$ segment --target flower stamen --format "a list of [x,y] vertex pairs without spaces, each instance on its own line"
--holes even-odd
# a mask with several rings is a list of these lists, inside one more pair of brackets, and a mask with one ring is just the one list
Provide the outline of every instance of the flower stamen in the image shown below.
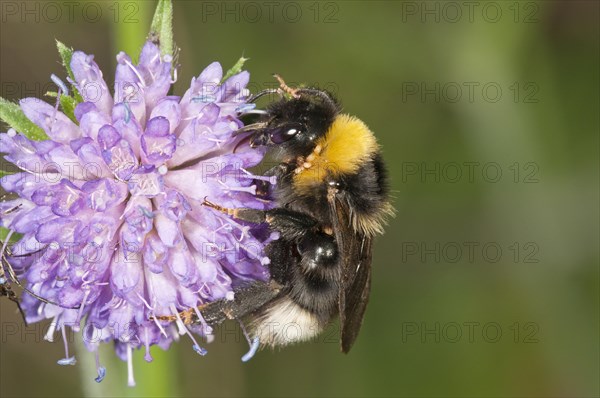
[[85,289],[85,291],[84,296],[79,309],[77,318],[76,319],[76,324],[72,326],[73,331],[78,332],[80,331],[80,324],[83,313],[87,300],[87,299],[91,292],[88,287],[88,289]]
[[173,304],[171,304],[171,309],[175,315],[177,319],[176,323],[179,330],[179,335],[187,334],[193,342],[193,348],[195,352],[202,356],[206,355],[207,351],[199,345],[194,337],[189,330],[185,325],[181,318],[181,317]]
[[132,354],[132,348],[131,344],[127,344],[127,359],[128,379],[128,385],[129,387],[133,387],[136,385],[134,377],[133,369]]
[[57,364],[64,366],[67,365],[71,365],[71,366],[75,365],[77,361],[76,360],[75,356],[71,357],[69,357],[69,351],[67,338],[65,329],[65,325],[64,322],[61,326],[61,330],[65,349],[65,358],[61,359],[57,361]]
[[145,334],[145,354],[144,358],[146,361],[147,362],[151,362],[154,360],[153,359],[150,353],[150,341],[148,328],[145,328],[144,332]]
[[241,321],[238,321],[240,325],[240,327],[248,343],[250,348],[248,352],[244,355],[241,357],[242,362],[246,362],[250,360],[256,353],[260,345],[260,341],[258,337],[253,338],[255,339],[250,339],[250,337],[244,325]]
[[131,62],[126,59],[123,59],[124,63],[131,69],[138,78],[140,82],[140,87],[145,88],[146,86],[145,80],[144,80],[142,76],[137,69],[137,68],[134,67]]
[[136,292],[137,296],[141,299],[145,306],[149,309],[150,313],[150,319],[156,324],[160,331],[164,336],[165,338],[169,338],[166,332],[162,326],[158,321],[161,317],[159,317],[155,316],[154,311],[154,307],[149,304],[140,294]]
[[[69,91],[67,86],[66,85],[59,77],[54,74],[51,74],[50,78],[65,94],[65,95],[69,95]],[[60,98],[60,95],[57,96]]]
[[106,375],[106,368],[100,365],[99,354],[98,349],[96,349],[95,353],[94,351],[95,356],[95,360],[98,377],[95,378],[95,381],[98,383],[102,382]]
[[194,307],[194,310],[204,330],[207,335],[212,335],[213,331],[213,329],[205,320],[200,311],[198,307]]
[[246,174],[241,174],[237,177],[242,178],[251,179],[255,180],[259,180],[268,182],[273,185],[276,185],[277,180],[277,176],[265,176],[255,175],[243,168],[240,168],[241,171],[245,173]]
[[237,192],[247,192],[253,195],[256,195],[256,185],[252,185],[247,187],[239,186],[241,187],[232,187],[220,180],[218,180],[218,183],[222,185],[224,188],[230,192],[234,191]]
[[43,339],[49,342],[54,342],[54,334],[60,318],[60,314],[56,315],[50,324],[48,329]]

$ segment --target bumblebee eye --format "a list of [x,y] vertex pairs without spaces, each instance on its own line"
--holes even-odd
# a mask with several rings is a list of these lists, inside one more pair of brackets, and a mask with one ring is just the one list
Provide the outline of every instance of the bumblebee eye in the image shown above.
[[301,124],[289,124],[277,128],[272,131],[270,135],[271,141],[276,144],[280,144],[290,140],[303,130]]

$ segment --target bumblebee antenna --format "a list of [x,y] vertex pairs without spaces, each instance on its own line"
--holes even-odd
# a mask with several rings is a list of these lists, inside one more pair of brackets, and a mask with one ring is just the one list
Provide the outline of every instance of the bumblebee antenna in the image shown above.
[[290,95],[294,98],[299,98],[299,94],[298,93],[299,89],[295,89],[288,86],[280,75],[276,74],[273,74],[273,77],[278,81],[280,85],[280,89],[284,92]]
[[253,103],[257,101],[260,98],[266,95],[271,94],[278,94],[282,97],[282,93],[280,89],[265,89],[255,94],[248,98],[247,103]]
[[253,95],[247,99],[246,103],[253,103],[265,95],[273,94],[277,94],[282,98],[284,93],[285,93],[295,98],[299,98],[301,93],[317,96],[333,108],[337,108],[338,105],[327,92],[321,90],[310,88],[290,88],[279,74],[273,74],[273,77],[280,83],[280,87],[276,89],[265,89]]

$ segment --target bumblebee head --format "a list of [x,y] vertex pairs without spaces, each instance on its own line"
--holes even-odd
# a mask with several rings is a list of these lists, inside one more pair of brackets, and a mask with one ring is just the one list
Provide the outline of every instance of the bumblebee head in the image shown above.
[[[287,88],[291,91],[289,97],[284,96],[279,100],[268,105],[263,118],[257,123],[245,127],[239,132],[252,132],[249,138],[251,147],[265,146],[278,148],[291,156],[303,156],[309,154],[314,148],[318,139],[325,135],[340,110],[340,106],[330,93],[312,88],[305,88],[291,89]],[[256,100],[262,92],[254,96]]]

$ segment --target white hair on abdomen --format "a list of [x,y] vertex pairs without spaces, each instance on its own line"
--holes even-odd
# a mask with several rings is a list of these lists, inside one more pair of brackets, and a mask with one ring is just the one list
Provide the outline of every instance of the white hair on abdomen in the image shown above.
[[319,334],[323,330],[323,326],[314,314],[304,309],[287,297],[283,297],[270,305],[268,309],[255,320],[250,325],[252,335],[259,338],[261,345],[278,346],[308,340]]

